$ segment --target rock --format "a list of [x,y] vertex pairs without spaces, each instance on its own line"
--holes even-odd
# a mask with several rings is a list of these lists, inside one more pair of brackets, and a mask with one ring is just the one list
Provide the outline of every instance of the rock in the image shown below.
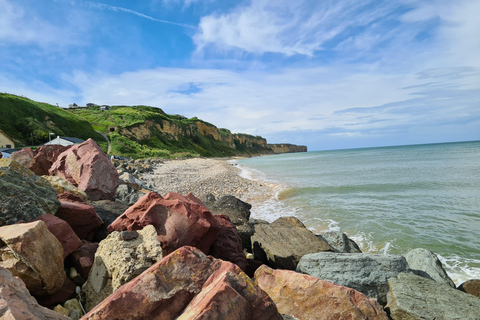
[[391,278],[389,281],[390,290],[388,296],[388,303],[387,308],[389,308],[391,318],[395,320],[406,319],[418,320],[422,319],[436,319],[451,320],[455,319],[470,320],[476,320],[480,319],[480,299],[455,289],[446,284],[427,279],[414,274],[406,273],[401,273],[395,278]]
[[75,319],[76,315],[80,315],[78,317],[79,319],[81,314],[82,316],[84,313],[82,309],[82,307],[76,297],[65,302],[64,307],[71,312],[70,313],[69,315],[71,319],[72,317],[72,313],[74,316]]
[[63,304],[66,301],[74,297],[75,293],[76,286],[74,282],[69,278],[65,277],[64,283],[62,287],[52,295],[44,296],[35,296],[35,298],[39,304],[43,306],[48,308],[52,308],[59,304]]
[[86,193],[89,200],[93,201],[98,200],[114,200],[116,195],[116,189],[119,183],[118,173],[113,165],[99,146],[91,139],[79,144],[73,146],[59,155],[57,160],[52,166],[49,171],[50,175],[59,176],[65,179]]
[[21,221],[30,221],[44,214],[55,214],[60,204],[57,198],[57,194],[55,190],[48,181],[34,174],[34,173],[9,158],[0,160],[0,220],[0,226],[11,224]]
[[81,246],[82,242],[67,222],[55,216],[48,214],[38,217],[35,221],[41,220],[45,223],[48,229],[57,239],[61,243],[63,250],[63,259],[64,259],[75,250]]
[[25,283],[32,295],[42,296],[52,294],[59,290],[63,285],[66,276],[63,267],[63,249],[61,244],[47,228],[46,224],[42,221],[34,221],[36,222],[25,223],[8,226],[4,226],[0,228],[0,254],[0,266],[9,270],[16,276],[20,277]]
[[94,207],[87,204],[74,202],[62,201],[61,205],[56,214],[56,216],[66,221],[71,227],[75,232],[79,238],[84,240],[91,241],[95,233],[95,230],[103,224],[102,220],[97,214]]
[[95,260],[87,281],[82,288],[86,295],[86,309],[90,310],[124,284],[133,279],[163,257],[161,245],[157,239],[157,234],[153,225],[149,225],[138,232],[138,237],[127,241],[121,239],[121,232],[114,232],[101,242],[95,254]]
[[255,258],[263,261],[276,268],[295,270],[299,259],[306,254],[327,251],[332,251],[331,247],[314,235],[311,231],[304,227],[302,223],[297,219],[292,217],[292,219],[280,218],[280,220],[268,225],[266,224],[259,224],[255,226],[254,234],[252,237],[252,250]]
[[84,241],[81,247],[75,250],[72,254],[67,257],[66,261],[66,265],[73,266],[79,273],[83,279],[87,279],[94,262],[94,257],[96,252],[98,248],[98,243],[94,243],[86,241]]
[[65,192],[57,195],[60,202],[64,202],[64,201],[68,202],[85,203],[86,203],[83,199],[78,196],[73,194],[69,192]]
[[220,232],[217,239],[212,245],[210,250],[210,254],[216,258],[231,262],[237,265],[244,271],[246,270],[247,263],[245,255],[243,252],[242,241],[234,225],[230,221],[229,217],[225,215],[214,215],[214,217],[220,225]]
[[99,242],[106,238],[109,234],[106,228],[129,208],[128,205],[117,201],[105,200],[100,200],[98,201],[92,201],[90,204],[94,207],[96,212],[103,221],[104,222],[95,232],[93,240],[95,242]]
[[9,320],[26,320],[35,319],[58,320],[68,320],[70,319],[54,311],[41,306],[37,302],[30,294],[25,285],[24,282],[17,277],[12,276],[12,272],[0,267],[0,313],[2,319]]
[[220,230],[220,226],[207,208],[197,199],[191,194],[184,196],[174,193],[169,193],[163,197],[156,193],[151,192],[140,198],[136,204],[132,206],[113,222],[107,229],[110,232],[114,231],[137,230],[141,229],[145,226],[151,224],[155,227],[165,255],[172,252],[178,248],[184,246],[194,246],[206,253],[208,253],[212,244],[217,238]]
[[434,253],[429,250],[421,248],[417,248],[408,251],[404,256],[410,268],[420,275],[425,277],[425,275],[418,273],[425,273],[433,280],[437,281],[437,282],[446,284],[453,288],[456,288],[455,284],[447,274],[443,268],[442,264],[438,258]]
[[329,231],[317,236],[323,240],[327,243],[333,248],[334,252],[345,253],[360,253],[362,252],[359,247],[355,241],[351,240],[346,234],[340,231]]
[[469,280],[461,284],[458,288],[458,290],[462,291],[469,294],[473,295],[477,297],[480,297],[480,279],[471,279],[473,280]]
[[52,165],[57,159],[60,154],[68,149],[72,146],[52,145],[43,145],[38,148],[34,151],[27,147],[19,151],[12,154],[13,160],[17,161],[25,167],[29,169],[39,176],[47,175],[49,174],[49,170]]
[[[94,319],[160,319],[164,320],[177,319],[185,310],[189,311],[200,305],[219,306],[219,312],[224,310],[223,302],[229,298],[236,298],[232,302],[232,308],[240,307],[245,308],[245,303],[239,302],[240,298],[231,290],[237,291],[250,306],[251,315],[262,314],[258,319],[281,319],[274,304],[266,294],[261,296],[254,294],[257,289],[251,286],[248,278],[243,274],[239,268],[229,262],[225,262],[206,255],[196,248],[184,246],[160,260],[136,278],[120,288],[84,316],[83,320]],[[208,286],[211,294],[206,290],[202,299],[191,300]],[[216,282],[227,283],[232,289],[226,289],[227,285],[216,287]],[[205,308],[206,316],[211,315],[209,308]],[[225,288],[224,293],[218,291],[217,287]],[[183,319],[190,319],[187,313]],[[214,317],[210,319],[224,319],[221,317]],[[228,276],[231,280],[223,281]],[[208,281],[212,274],[216,275]],[[252,296],[255,296],[252,306]],[[208,305],[208,300],[213,301]],[[189,307],[190,302],[195,302]]]
[[87,196],[85,192],[79,189],[71,183],[61,177],[57,176],[52,176],[44,175],[42,177],[49,181],[56,191],[58,195],[62,194],[63,193],[68,193],[76,196],[82,200],[82,202],[88,202]]
[[145,193],[144,193],[133,188],[125,184],[121,184],[117,189],[116,194],[116,200],[126,204],[130,206],[136,203]]
[[119,176],[119,182],[121,185],[125,185],[137,191],[141,189],[141,185],[143,185],[143,182],[134,177],[131,173],[123,173],[123,174]]
[[67,317],[69,316],[70,312],[69,310],[60,305],[58,305],[52,309],[54,310],[54,311],[63,315]]
[[360,319],[381,319],[388,320],[387,315],[376,301],[355,290],[307,275],[287,270],[274,270],[264,265],[255,272],[255,283],[270,296],[275,303],[279,312],[283,314],[293,315],[300,320],[306,319],[310,320],[321,319],[343,319],[347,320]]
[[296,271],[303,273],[344,286],[351,288],[363,293],[368,297],[376,299],[382,305],[386,305],[386,295],[388,291],[388,279],[395,277],[402,272],[411,272],[404,257],[399,255],[393,255],[371,254],[368,253],[358,254],[353,253],[349,254],[323,252],[325,253],[308,254],[302,257],[299,262]]
[[12,153],[9,158],[12,161],[18,162],[19,164],[28,169],[32,160],[35,155],[34,151],[31,148],[27,147]]

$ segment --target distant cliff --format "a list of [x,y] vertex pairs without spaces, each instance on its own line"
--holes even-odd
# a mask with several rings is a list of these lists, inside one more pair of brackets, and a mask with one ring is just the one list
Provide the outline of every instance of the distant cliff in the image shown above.
[[267,144],[267,147],[271,149],[275,154],[286,153],[305,152],[307,152],[307,146],[290,144]]

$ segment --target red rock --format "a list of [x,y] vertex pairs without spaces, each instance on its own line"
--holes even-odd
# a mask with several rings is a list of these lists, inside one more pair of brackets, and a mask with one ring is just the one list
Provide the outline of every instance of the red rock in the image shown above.
[[0,267],[0,313],[1,319],[10,320],[28,320],[37,319],[60,320],[68,320],[70,319],[54,311],[41,306],[37,302],[30,294],[25,285],[24,282],[17,277],[12,276],[12,273],[5,269]]
[[81,247],[77,249],[68,256],[65,263],[69,266],[73,266],[84,279],[86,280],[93,265],[94,261],[95,253],[98,248],[99,243],[95,243],[84,241]]
[[[215,301],[222,301],[222,309],[226,309],[223,303],[232,297],[236,298],[234,307],[249,308],[252,319],[281,319],[272,301],[267,295],[257,288],[239,268],[231,263],[222,261],[206,255],[196,248],[190,247],[182,247],[160,260],[136,278],[121,287],[84,316],[81,320],[94,319],[160,319],[164,320],[175,319],[185,311],[189,312],[184,319],[188,319],[193,310],[202,305],[215,305]],[[201,292],[203,287],[206,291],[192,304],[188,307],[195,295]],[[214,288],[218,288],[217,292],[208,291]],[[235,294],[232,290],[236,291],[241,297]],[[210,299],[211,303],[204,299]]]
[[116,169],[102,150],[92,139],[88,140],[78,145],[75,145],[59,155],[56,162],[52,166],[49,171],[50,175],[56,175],[62,177],[86,193],[90,201],[99,200],[114,200],[116,196],[116,189],[119,183],[119,178]]
[[66,277],[63,285],[58,291],[51,295],[45,296],[36,296],[35,298],[39,304],[45,307],[52,309],[56,306],[60,304],[64,304],[68,300],[74,297],[76,293],[76,286],[74,282],[70,278]]
[[64,201],[68,202],[72,202],[85,203],[80,197],[69,192],[64,192],[58,195],[58,200],[62,202]]
[[188,198],[179,194],[173,193],[169,193],[163,197],[156,193],[150,192],[142,197],[132,206],[128,209],[111,224],[107,228],[108,232],[117,231],[126,231],[139,230],[147,225],[152,224],[155,228],[158,235],[158,239],[162,246],[165,255],[183,246],[195,246],[205,253],[208,253],[213,242],[217,239],[220,229],[220,227],[217,221],[206,207],[202,206],[200,201],[195,201],[193,195],[188,195]]
[[214,215],[214,217],[220,225],[220,232],[216,241],[212,245],[210,250],[210,254],[216,258],[220,259],[234,263],[238,266],[244,271],[246,270],[247,260],[243,251],[242,244],[242,240],[238,234],[236,227],[231,223],[230,218],[226,215]]
[[82,245],[81,241],[67,222],[57,217],[50,214],[46,214],[39,217],[34,221],[40,220],[44,221],[48,229],[60,242],[63,248],[63,257],[64,259],[71,253]]
[[27,147],[22,149],[11,154],[9,159],[10,159],[19,163],[23,166],[27,168],[29,168],[30,164],[32,160],[35,155],[34,151],[31,148]]
[[71,227],[75,232],[79,238],[84,240],[91,241],[93,238],[96,229],[103,224],[102,220],[97,214],[94,207],[90,205],[82,203],[72,202],[63,201],[57,211],[56,216],[66,221]]
[[471,279],[461,284],[458,288],[459,290],[469,294],[473,295],[477,297],[480,297],[480,279]]
[[389,319],[381,306],[373,299],[367,297],[358,291],[307,275],[287,270],[274,270],[264,265],[255,272],[255,283],[268,294],[275,303],[280,313],[297,317],[299,320],[332,319],[344,320],[365,319],[387,320]]
[[57,159],[60,154],[68,149],[72,146],[52,145],[44,145],[33,151],[28,147],[23,149],[12,154],[12,157],[18,162],[32,171],[36,174],[40,176],[49,174],[49,170],[52,165]]

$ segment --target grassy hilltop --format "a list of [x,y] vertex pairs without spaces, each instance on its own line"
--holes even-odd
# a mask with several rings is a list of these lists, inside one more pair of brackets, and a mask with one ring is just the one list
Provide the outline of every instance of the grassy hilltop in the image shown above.
[[106,152],[107,144],[105,139],[99,132],[106,134],[111,142],[111,154],[136,158],[153,157],[193,157],[198,156],[213,157],[268,153],[272,153],[265,140],[261,137],[242,134],[233,134],[227,129],[220,129],[211,124],[196,118],[188,119],[180,115],[168,115],[158,108],[143,106],[113,106],[108,110],[100,110],[98,106],[85,108],[65,109],[13,95],[0,93],[0,129],[9,135],[19,146],[34,145],[39,145],[48,141],[48,135],[51,131],[57,135],[84,139],[93,138]]

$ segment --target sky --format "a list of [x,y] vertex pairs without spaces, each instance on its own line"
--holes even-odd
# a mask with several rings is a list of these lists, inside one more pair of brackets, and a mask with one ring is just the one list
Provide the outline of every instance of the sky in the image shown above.
[[65,107],[70,104],[147,105],[161,108],[167,113],[199,118],[233,132],[264,136],[270,143],[289,143],[307,145],[310,151],[334,149],[477,140],[480,138],[480,0],[248,0],[106,0],[102,1],[58,0],[0,0],[0,91],[26,96],[31,99]]

